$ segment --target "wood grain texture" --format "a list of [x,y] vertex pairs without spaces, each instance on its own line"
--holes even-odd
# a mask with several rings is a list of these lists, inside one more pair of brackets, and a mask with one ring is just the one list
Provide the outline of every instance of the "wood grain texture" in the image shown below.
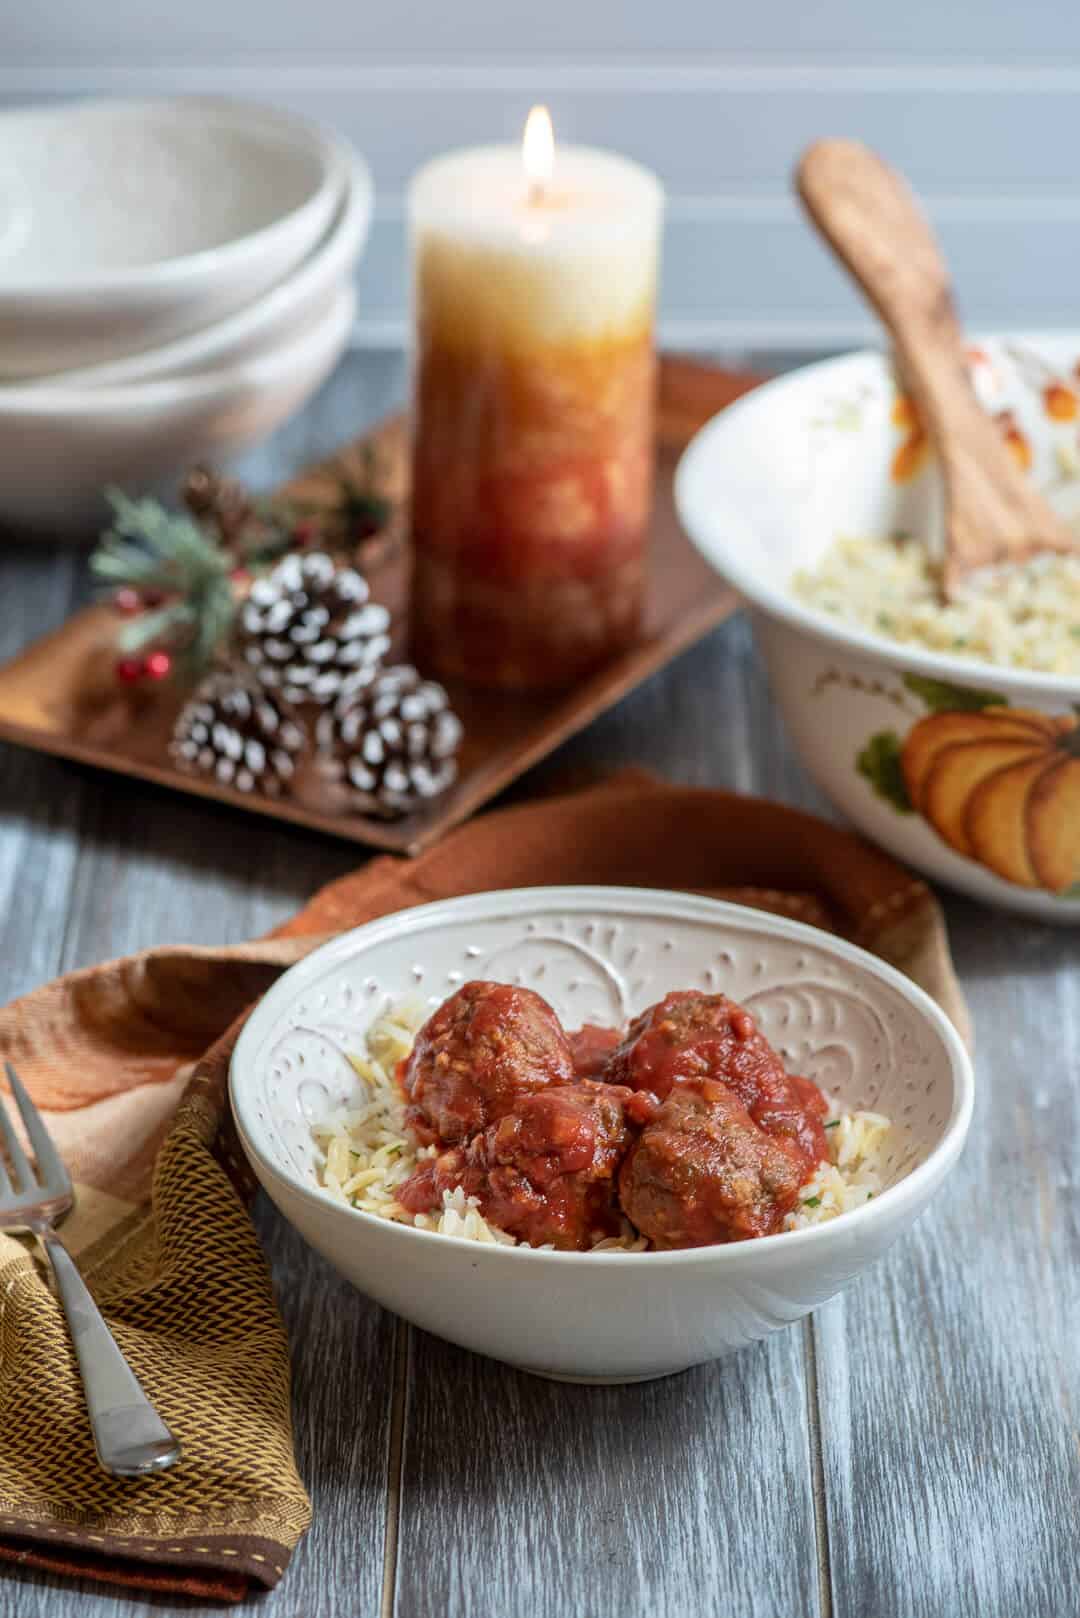
[[[5,999],[55,974],[59,967],[67,916],[66,892],[76,869],[83,802],[82,784],[55,761],[41,761],[7,752],[0,776],[0,951]],[[65,553],[38,546],[0,552],[0,599],[7,605],[0,615],[0,659],[13,655],[30,624],[48,628],[61,621],[70,608],[76,571],[73,559]],[[39,919],[32,929],[25,924],[28,914]]]
[[968,1618],[993,1612],[1056,1618],[1075,1610],[1080,1554],[1073,1523],[1080,1486],[1080,1287],[1076,1192],[1080,1103],[1069,1053],[1080,1030],[1080,938],[1073,932],[993,920],[976,905],[957,901],[950,908],[953,940],[979,1033],[978,1106],[966,1155],[929,1214],[877,1272],[815,1317],[837,1618],[852,1618],[871,1610],[882,1618]]
[[[415,1332],[403,1461],[397,1612],[415,1618],[481,1614],[511,1618],[588,1618],[608,1612],[686,1618],[707,1614],[818,1615],[815,1544],[799,1334],[783,1333],[723,1362],[649,1384],[609,1388],[566,1387],[510,1370]],[[768,1458],[764,1466],[748,1464],[755,1451]]]
[[[803,1326],[720,1363],[659,1384],[593,1391],[542,1383],[412,1332],[400,1457],[391,1443],[396,1326],[315,1258],[264,1202],[257,1218],[293,1341],[298,1454],[316,1505],[315,1525],[277,1592],[242,1604],[241,1618],[579,1618],[823,1618],[1066,1618],[1077,1609],[1080,1373],[1078,1093],[1069,1055],[1080,1043],[1080,933],[1041,927],[949,898],[954,953],[977,1019],[979,1100],[968,1153],[925,1219],[877,1270]],[[310,889],[355,864],[356,851],[324,838],[0,746],[0,994],[8,996],[60,969],[167,936],[209,942],[259,931],[284,918]],[[627,762],[645,763],[685,782],[735,786],[822,810],[780,731],[746,623],[735,619],[631,695],[514,788],[519,798]],[[354,356],[303,417],[253,462],[251,474],[267,484],[381,412],[401,382],[400,362]],[[5,1570],[0,1576],[0,1618],[210,1618],[209,1610]],[[65,557],[0,552],[0,651],[27,626],[44,630],[65,612],[74,574]],[[384,1528],[397,1529],[396,1553],[384,1569]]]
[[955,307],[948,268],[922,209],[904,178],[861,142],[829,138],[813,143],[798,163],[797,188],[811,218],[880,315],[894,347],[901,373],[942,470],[945,502],[945,590],[952,597],[970,572],[982,566],[1022,561],[1040,553],[1075,554],[1080,543],[1016,463],[995,422],[980,406],[969,376],[965,340]]

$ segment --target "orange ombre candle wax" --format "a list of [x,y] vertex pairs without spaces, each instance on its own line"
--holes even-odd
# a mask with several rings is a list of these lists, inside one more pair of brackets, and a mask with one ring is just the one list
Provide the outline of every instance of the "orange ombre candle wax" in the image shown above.
[[655,369],[653,331],[662,194],[658,181],[644,169],[608,153],[570,147],[528,174],[516,149],[495,147],[450,154],[421,170],[410,190],[415,302],[412,633],[416,660],[432,672],[497,687],[536,688],[571,683],[628,646],[639,632],[646,568],[646,530],[651,500]]

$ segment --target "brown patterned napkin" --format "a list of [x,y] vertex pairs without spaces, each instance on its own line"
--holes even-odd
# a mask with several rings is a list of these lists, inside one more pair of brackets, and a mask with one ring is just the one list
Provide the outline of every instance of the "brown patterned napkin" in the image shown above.
[[966,1036],[969,1028],[937,903],[925,885],[856,837],[783,806],[721,792],[671,788],[633,770],[589,791],[502,811],[460,829],[416,862],[379,858],[319,893],[298,917],[266,941],[221,950],[167,947],[81,971],[41,988],[0,1011],[0,1057],[12,1058],[46,1116],[79,1186],[79,1206],[65,1230],[96,1296],[143,1383],[184,1445],[184,1460],[174,1471],[141,1481],[113,1480],[96,1466],[64,1318],[29,1247],[0,1234],[0,1558],[155,1589],[237,1600],[251,1582],[275,1584],[309,1521],[310,1508],[292,1456],[287,1345],[246,1208],[252,1184],[237,1152],[225,1101],[228,1060],[243,1015],[281,969],[342,928],[418,903],[482,889],[568,882],[614,883],[692,889],[788,914],[852,938],[907,971],[941,1003]]

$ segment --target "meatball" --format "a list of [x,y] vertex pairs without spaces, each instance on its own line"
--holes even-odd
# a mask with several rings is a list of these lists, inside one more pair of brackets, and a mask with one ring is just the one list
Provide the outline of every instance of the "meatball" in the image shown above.
[[695,1247],[743,1240],[776,1232],[798,1199],[799,1190],[806,1177],[802,1155],[790,1141],[771,1137],[755,1123],[733,1090],[711,1079],[675,1084],[653,1121],[645,1127],[623,1163],[618,1183],[624,1213],[660,1249]]
[[621,1042],[622,1036],[619,1030],[586,1023],[582,1028],[569,1034],[576,1075],[578,1079],[602,1080],[610,1057]]
[[711,1077],[729,1087],[765,1133],[794,1143],[810,1169],[827,1157],[823,1120],[828,1109],[823,1095],[811,1081],[788,1075],[777,1053],[760,1032],[749,1012],[723,995],[677,990],[636,1018],[603,1074],[607,1082],[650,1091],[663,1101],[677,1083]]
[[829,1109],[826,1098],[814,1082],[798,1075],[785,1075],[785,1084],[774,1086],[769,1093],[762,1094],[749,1110],[757,1125],[773,1138],[786,1140],[797,1148],[809,1173],[828,1157],[824,1120]]
[[501,1118],[523,1097],[574,1080],[574,1065],[569,1041],[552,1007],[532,990],[502,984],[476,981],[468,983],[439,1007],[419,1032],[412,1051],[398,1072],[408,1103],[407,1120],[421,1142],[451,1145],[464,1140]]
[[468,1142],[428,1161],[397,1190],[401,1205],[413,1213],[440,1208],[444,1191],[462,1187],[467,1197],[477,1197],[481,1212],[491,1224],[532,1246],[550,1244],[561,1249],[582,1250],[621,1227],[615,1188],[619,1167],[637,1132],[637,1123],[649,1110],[633,1092],[584,1081],[524,1096],[502,1117]]

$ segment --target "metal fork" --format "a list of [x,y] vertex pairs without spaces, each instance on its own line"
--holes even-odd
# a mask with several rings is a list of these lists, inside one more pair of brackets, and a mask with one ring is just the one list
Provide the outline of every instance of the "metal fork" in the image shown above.
[[28,1228],[39,1240],[51,1264],[77,1356],[96,1453],[103,1468],[119,1476],[134,1477],[171,1467],[180,1457],[181,1446],[153,1408],[97,1308],[70,1255],[53,1227],[75,1204],[72,1181],[32,1101],[9,1062],[5,1064],[8,1080],[36,1159],[36,1175],[16,1135],[8,1113],[0,1096],[0,1134],[9,1167],[0,1156],[0,1227]]

